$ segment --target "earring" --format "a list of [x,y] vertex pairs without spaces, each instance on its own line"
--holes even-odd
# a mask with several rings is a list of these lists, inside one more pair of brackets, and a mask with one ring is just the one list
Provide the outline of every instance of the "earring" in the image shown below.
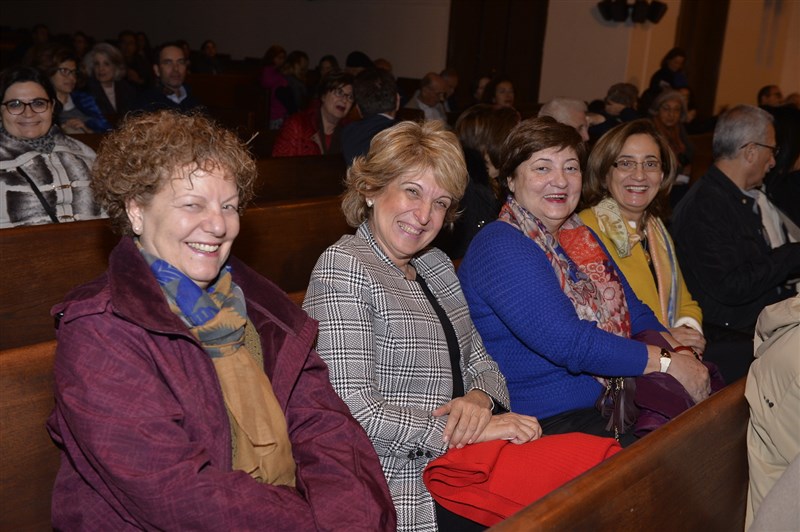
[[366,201],[366,205],[371,208],[374,204],[374,202],[371,198],[367,198]]
[[132,229],[134,233],[138,236],[140,235],[142,228],[139,226],[134,226]]

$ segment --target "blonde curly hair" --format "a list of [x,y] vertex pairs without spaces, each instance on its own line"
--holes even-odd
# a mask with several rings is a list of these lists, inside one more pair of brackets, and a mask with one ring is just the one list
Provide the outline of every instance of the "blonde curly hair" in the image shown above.
[[236,183],[241,209],[253,198],[253,184],[257,176],[255,162],[246,147],[233,132],[226,130],[204,116],[197,114],[180,114],[174,111],[165,110],[157,112],[129,116],[118,130],[109,133],[100,145],[93,170],[92,187],[95,199],[107,212],[116,233],[130,236],[134,234],[125,208],[131,199],[145,206],[173,178],[190,177],[197,169],[206,172],[219,169],[233,177]]

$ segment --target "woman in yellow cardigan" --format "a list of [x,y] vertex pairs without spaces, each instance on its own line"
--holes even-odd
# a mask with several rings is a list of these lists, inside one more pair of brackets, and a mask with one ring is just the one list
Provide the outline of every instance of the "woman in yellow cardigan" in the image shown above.
[[702,315],[700,307],[688,291],[678,264],[673,243],[661,219],[667,207],[669,191],[675,178],[678,163],[675,156],[664,138],[648,120],[637,120],[619,125],[604,135],[595,146],[589,158],[583,188],[583,206],[589,206],[579,213],[582,220],[600,236],[609,253],[625,276],[638,297],[652,309],[661,322],[683,346],[688,346],[700,354],[704,351],[706,342],[702,332]]

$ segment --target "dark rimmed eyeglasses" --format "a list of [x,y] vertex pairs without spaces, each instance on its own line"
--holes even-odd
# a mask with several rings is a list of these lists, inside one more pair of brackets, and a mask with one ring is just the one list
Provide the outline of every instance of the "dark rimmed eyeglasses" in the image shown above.
[[12,115],[20,115],[24,113],[26,107],[30,107],[34,113],[44,113],[50,106],[52,100],[40,98],[36,98],[28,102],[24,102],[18,99],[10,100],[1,103],[0,105],[5,106],[8,113]]
[[344,91],[340,88],[337,88],[332,91],[335,96],[339,98],[342,98],[350,102],[354,102],[354,94],[352,93],[348,93]]
[[57,72],[66,77],[70,77],[73,76],[77,77],[78,70],[76,69],[72,69],[61,67],[57,68]]
[[740,150],[745,148],[749,145],[755,145],[761,147],[766,148],[771,150],[774,158],[776,158],[780,152],[780,147],[776,145],[774,146],[761,143],[757,142],[748,142],[739,147]]

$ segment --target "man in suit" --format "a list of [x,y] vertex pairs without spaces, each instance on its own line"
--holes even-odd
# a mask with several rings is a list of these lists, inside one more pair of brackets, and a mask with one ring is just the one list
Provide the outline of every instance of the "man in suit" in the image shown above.
[[349,124],[343,128],[341,135],[342,150],[346,162],[349,166],[355,157],[367,154],[372,138],[379,132],[392,126],[395,122],[395,115],[399,106],[399,97],[395,80],[390,73],[380,69],[375,68],[365,70],[355,78],[353,89],[355,98],[355,104],[363,119]]

